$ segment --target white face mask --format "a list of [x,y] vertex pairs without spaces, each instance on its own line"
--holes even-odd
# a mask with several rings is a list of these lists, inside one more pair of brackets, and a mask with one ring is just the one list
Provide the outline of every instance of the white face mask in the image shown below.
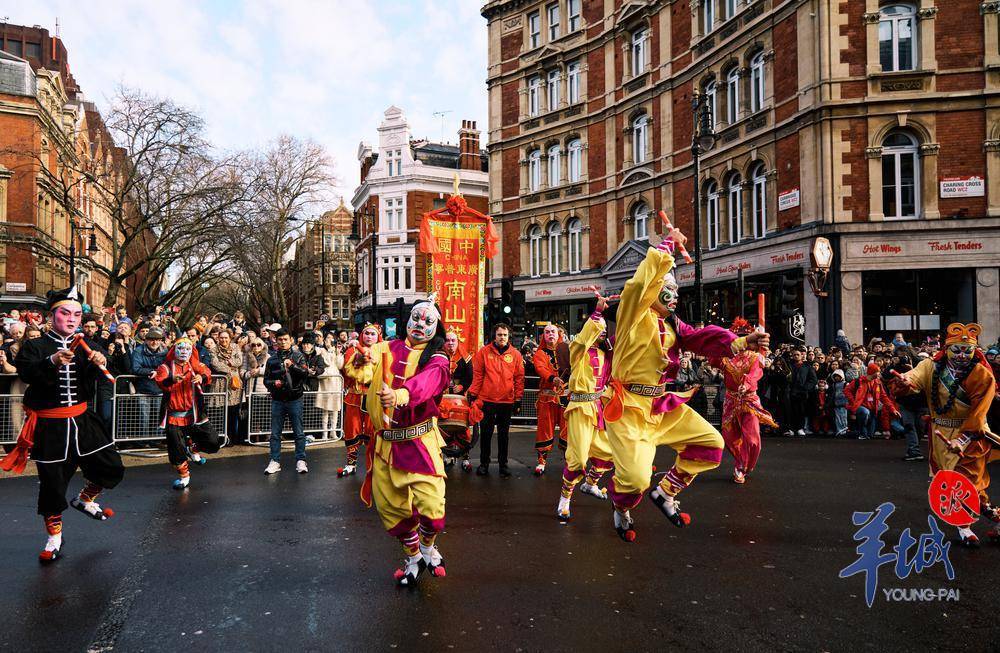
[[193,349],[191,345],[187,343],[178,343],[175,347],[175,357],[179,362],[186,363],[191,359]]
[[547,325],[543,331],[543,337],[544,341],[547,345],[552,346],[557,343],[559,334],[558,330],[555,326],[551,325]]
[[659,305],[666,309],[668,315],[673,314],[676,309],[679,296],[678,287],[674,278],[672,275],[668,275],[663,284],[661,291],[658,296],[657,300]]
[[362,333],[361,338],[362,344],[367,347],[369,347],[376,343],[378,338],[378,332],[373,329],[365,329]]
[[410,315],[407,325],[407,333],[411,340],[416,343],[422,343],[429,342],[435,335],[440,318],[439,313],[433,305],[426,302],[422,302],[415,305]]

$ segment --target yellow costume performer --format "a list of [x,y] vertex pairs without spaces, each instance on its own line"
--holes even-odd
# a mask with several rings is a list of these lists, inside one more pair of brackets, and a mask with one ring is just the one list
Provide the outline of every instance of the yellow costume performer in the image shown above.
[[557,517],[564,521],[570,519],[570,501],[575,487],[583,476],[588,462],[590,466],[580,491],[604,500],[608,494],[597,486],[602,475],[613,468],[612,455],[606,432],[601,396],[610,376],[611,352],[607,345],[607,327],[601,313],[607,302],[601,297],[596,310],[569,346],[571,372],[569,380],[569,403],[564,413],[567,433],[567,442],[561,494],[557,509]]
[[667,445],[677,452],[677,460],[649,497],[675,526],[685,526],[691,519],[680,511],[676,495],[689,485],[698,474],[716,468],[721,460],[724,443],[718,431],[685,403],[692,393],[667,393],[665,385],[676,377],[682,348],[710,358],[720,358],[737,354],[747,348],[765,347],[768,342],[767,334],[757,333],[739,338],[726,329],[715,326],[692,328],[673,315],[678,299],[677,285],[670,273],[675,262],[671,253],[676,239],[684,240],[679,231],[674,230],[659,246],[649,248],[646,257],[624,288],[617,314],[616,338],[612,369],[614,395],[606,407],[605,416],[615,469],[609,493],[615,508],[614,521],[616,531],[626,541],[634,541],[636,536],[630,510],[635,508],[650,483],[656,446]]
[[[929,408],[933,431],[930,438],[930,465],[932,474],[940,470],[955,470],[970,480],[979,494],[981,512],[995,523],[988,534],[992,539],[1000,538],[1000,513],[990,502],[987,492],[990,481],[987,463],[1000,458],[1000,453],[984,435],[991,430],[986,419],[996,391],[996,382],[991,367],[978,347],[978,336],[982,330],[980,325],[954,323],[948,326],[944,348],[932,359],[926,359],[891,385],[896,394],[924,393]],[[963,544],[972,547],[978,546],[978,538],[969,527],[962,527],[959,532]]]
[[369,507],[373,499],[383,524],[389,534],[400,539],[406,557],[402,568],[396,571],[395,578],[402,585],[412,584],[426,567],[436,576],[445,576],[443,560],[435,544],[436,535],[444,528],[445,510],[445,472],[441,449],[444,443],[437,426],[438,403],[449,382],[449,358],[442,350],[445,334],[440,321],[440,314],[431,300],[415,304],[408,323],[406,339],[379,343],[372,347],[375,366],[374,381],[369,388],[365,400],[375,433],[373,445],[368,448],[367,472],[360,496]]

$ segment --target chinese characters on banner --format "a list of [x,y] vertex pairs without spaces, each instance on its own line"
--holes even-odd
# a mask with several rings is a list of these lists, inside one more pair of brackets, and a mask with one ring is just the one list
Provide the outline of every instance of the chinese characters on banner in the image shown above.
[[422,217],[419,249],[428,255],[427,288],[436,293],[446,329],[452,328],[457,332],[462,350],[467,354],[473,354],[483,345],[483,310],[487,300],[485,296],[486,261],[494,256],[499,240],[490,218],[468,207],[462,196],[454,195],[447,201],[445,208],[426,213]]

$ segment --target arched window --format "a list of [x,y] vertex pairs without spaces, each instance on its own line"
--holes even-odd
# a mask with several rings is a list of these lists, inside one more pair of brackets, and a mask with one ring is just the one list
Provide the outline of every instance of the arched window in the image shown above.
[[757,163],[752,168],[750,174],[752,189],[752,207],[753,228],[754,238],[762,238],[766,236],[767,228],[767,215],[766,172],[763,163]]
[[528,164],[528,174],[529,190],[533,192],[538,191],[541,185],[541,151],[537,149],[529,153]]
[[649,209],[645,202],[639,202],[633,207],[634,237],[637,240],[643,240],[648,239],[648,227]]
[[704,96],[708,104],[710,116],[711,116],[711,127],[714,132],[718,122],[717,105],[717,84],[713,79],[704,86]]
[[765,88],[765,66],[764,53],[762,52],[754,56],[751,61],[750,88],[750,109],[753,114],[764,108]]
[[727,123],[731,125],[738,121],[739,113],[739,68],[734,66],[728,73],[726,79],[727,111]]
[[880,61],[883,71],[897,71],[914,70],[916,63],[917,48],[916,27],[916,9],[913,5],[905,4],[898,4],[885,7],[880,10],[879,31],[879,51]]
[[729,231],[730,242],[737,245],[742,239],[742,200],[741,179],[739,173],[734,173],[729,176],[727,187],[728,198],[727,207],[727,216]]
[[569,271],[572,273],[580,272],[582,260],[582,223],[580,219],[576,218],[571,218],[568,223],[568,261]]
[[648,53],[649,30],[646,28],[641,28],[632,33],[631,42],[631,68],[632,76],[635,77],[645,72],[647,63]]
[[541,274],[542,257],[541,253],[542,247],[542,233],[539,227],[536,225],[531,227],[528,233],[529,245],[529,268],[530,276],[537,277]]
[[548,151],[548,183],[549,187],[555,187],[560,185],[562,181],[561,176],[561,153],[560,146],[557,144],[550,147]]
[[549,270],[549,275],[556,275],[560,273],[561,269],[561,239],[562,229],[558,222],[551,222],[548,228]]
[[919,173],[918,142],[908,132],[894,131],[889,134],[882,143],[883,211],[886,219],[915,219],[919,213],[919,196],[917,190],[919,186]]
[[708,34],[713,30],[715,19],[715,0],[701,0],[702,18],[702,24],[703,34]]
[[643,163],[647,160],[647,150],[648,118],[644,113],[633,120],[633,132],[632,136],[633,154],[633,160],[636,165]]
[[582,179],[582,141],[579,139],[574,139],[568,142],[568,172],[570,184],[578,182]]
[[707,245],[709,250],[714,250],[718,248],[719,244],[720,219],[719,210],[719,192],[717,182],[710,180],[705,186],[706,205]]

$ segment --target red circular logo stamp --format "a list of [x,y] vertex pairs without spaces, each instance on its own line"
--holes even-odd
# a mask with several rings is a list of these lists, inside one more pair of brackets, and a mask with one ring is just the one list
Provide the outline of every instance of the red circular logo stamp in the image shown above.
[[978,519],[980,512],[980,500],[978,492],[970,480],[958,472],[951,470],[940,470],[934,476],[929,486],[928,495],[930,507],[934,513],[947,524],[958,527],[968,526]]

